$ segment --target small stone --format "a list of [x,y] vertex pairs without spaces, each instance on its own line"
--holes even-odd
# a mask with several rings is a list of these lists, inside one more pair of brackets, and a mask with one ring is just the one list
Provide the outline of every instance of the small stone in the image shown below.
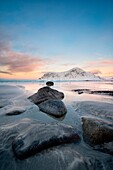
[[51,81],[49,81],[45,83],[47,84],[45,85],[49,86],[53,86],[55,84]]

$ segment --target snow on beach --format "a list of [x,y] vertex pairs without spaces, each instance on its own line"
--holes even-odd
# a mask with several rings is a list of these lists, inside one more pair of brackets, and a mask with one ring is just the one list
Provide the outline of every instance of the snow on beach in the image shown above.
[[[113,157],[111,154],[103,152],[107,148],[109,152],[109,148],[113,146],[111,142],[107,143],[103,146],[104,145],[94,147],[84,142],[83,136],[82,123],[81,119],[83,116],[87,117],[98,118],[108,122],[112,128],[113,116],[113,96],[102,94],[91,94],[84,92],[80,94],[72,90],[80,89],[101,90],[108,90],[113,91],[113,82],[56,82],[53,88],[62,91],[65,95],[64,102],[67,108],[67,114],[62,118],[57,119],[50,116],[40,111],[38,107],[29,101],[27,98],[34,93],[41,87],[45,86],[44,82],[27,83],[21,82],[17,83],[13,82],[14,83],[1,83],[0,86],[0,170],[18,170],[22,169],[35,170],[48,170],[64,169],[68,170],[81,169],[81,170],[90,169],[103,170],[101,169],[112,170],[113,168]],[[29,136],[28,129],[36,123],[36,125],[38,121],[45,124],[58,123],[56,124],[62,123],[74,127],[82,140],[78,144],[74,143],[57,146],[43,151],[39,153],[24,160],[18,160],[15,156],[12,149],[12,144],[14,139],[17,135],[26,132]]]

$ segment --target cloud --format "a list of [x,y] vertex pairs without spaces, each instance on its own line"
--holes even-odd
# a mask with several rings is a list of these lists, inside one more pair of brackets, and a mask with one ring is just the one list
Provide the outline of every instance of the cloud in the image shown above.
[[89,71],[94,74],[102,74],[100,70],[95,70],[97,69]]
[[0,45],[0,55],[1,53],[2,52],[11,50],[10,49],[10,42],[3,42],[5,41],[2,42],[1,40]]
[[43,67],[46,61],[44,60],[40,57],[36,57],[23,53],[17,52],[13,50],[12,51],[11,44],[9,42],[5,42],[1,41],[0,44],[0,66],[3,67],[7,67],[6,73],[7,71],[7,73],[14,72],[31,72],[35,70],[40,68],[42,65]]
[[92,67],[90,66],[97,67],[101,67],[112,66],[113,64],[113,60],[108,59],[110,60],[105,59],[107,60],[100,60],[87,62],[85,65],[85,67]]
[[0,70],[0,74],[5,74],[12,75],[12,73],[11,72],[3,71]]
[[107,72],[104,74],[109,75],[113,75],[113,72]]

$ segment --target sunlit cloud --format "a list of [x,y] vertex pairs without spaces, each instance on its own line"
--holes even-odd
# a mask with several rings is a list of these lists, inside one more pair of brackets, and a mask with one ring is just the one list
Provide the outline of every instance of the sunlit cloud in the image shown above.
[[[21,46],[21,48],[19,48],[19,51],[16,51],[16,49],[14,49],[15,45],[13,39],[0,28],[0,78],[4,78],[19,79],[36,79],[42,76],[43,73],[41,72],[49,70],[52,67],[54,67],[57,60],[53,58],[49,58],[45,56],[42,56],[36,55],[36,52],[33,56],[32,52],[36,51],[36,44],[34,47],[34,45],[29,43],[29,46],[27,43],[24,47],[23,44],[20,44],[19,47]],[[23,49],[22,47],[23,45]],[[28,49],[30,50],[27,50]]]
[[106,60],[102,60],[92,61],[87,62],[84,67],[92,67],[90,66],[96,67],[100,67],[113,66],[113,60],[107,59]]
[[7,66],[7,72],[30,72],[34,71],[34,70],[39,68],[44,65],[45,61],[40,57],[34,57],[30,55],[23,53],[17,52],[13,50],[12,51],[11,44],[8,42],[0,42],[0,66],[2,67]]
[[113,60],[111,59],[99,59],[101,60],[91,61],[90,61],[84,64],[83,69],[85,70],[93,73],[103,77],[109,76],[113,76]]
[[96,75],[97,74],[101,74],[101,71],[99,70],[94,69],[96,70],[91,70],[90,72]]
[[0,74],[5,74],[12,75],[12,73],[11,72],[3,71],[0,70]]
[[107,72],[106,71],[105,76],[112,76],[113,78],[113,72]]

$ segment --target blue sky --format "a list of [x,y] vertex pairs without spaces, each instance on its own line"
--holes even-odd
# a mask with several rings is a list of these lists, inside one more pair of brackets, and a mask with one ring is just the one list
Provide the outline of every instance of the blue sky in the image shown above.
[[[1,0],[0,3],[0,56],[1,63],[0,66],[0,77],[19,78],[24,78],[28,71],[31,78],[35,78],[43,72],[50,71],[62,71],[70,69],[74,67],[79,67],[88,71],[100,73],[104,76],[109,76],[113,75],[113,7],[113,0]],[[27,65],[26,67],[25,62]]]

